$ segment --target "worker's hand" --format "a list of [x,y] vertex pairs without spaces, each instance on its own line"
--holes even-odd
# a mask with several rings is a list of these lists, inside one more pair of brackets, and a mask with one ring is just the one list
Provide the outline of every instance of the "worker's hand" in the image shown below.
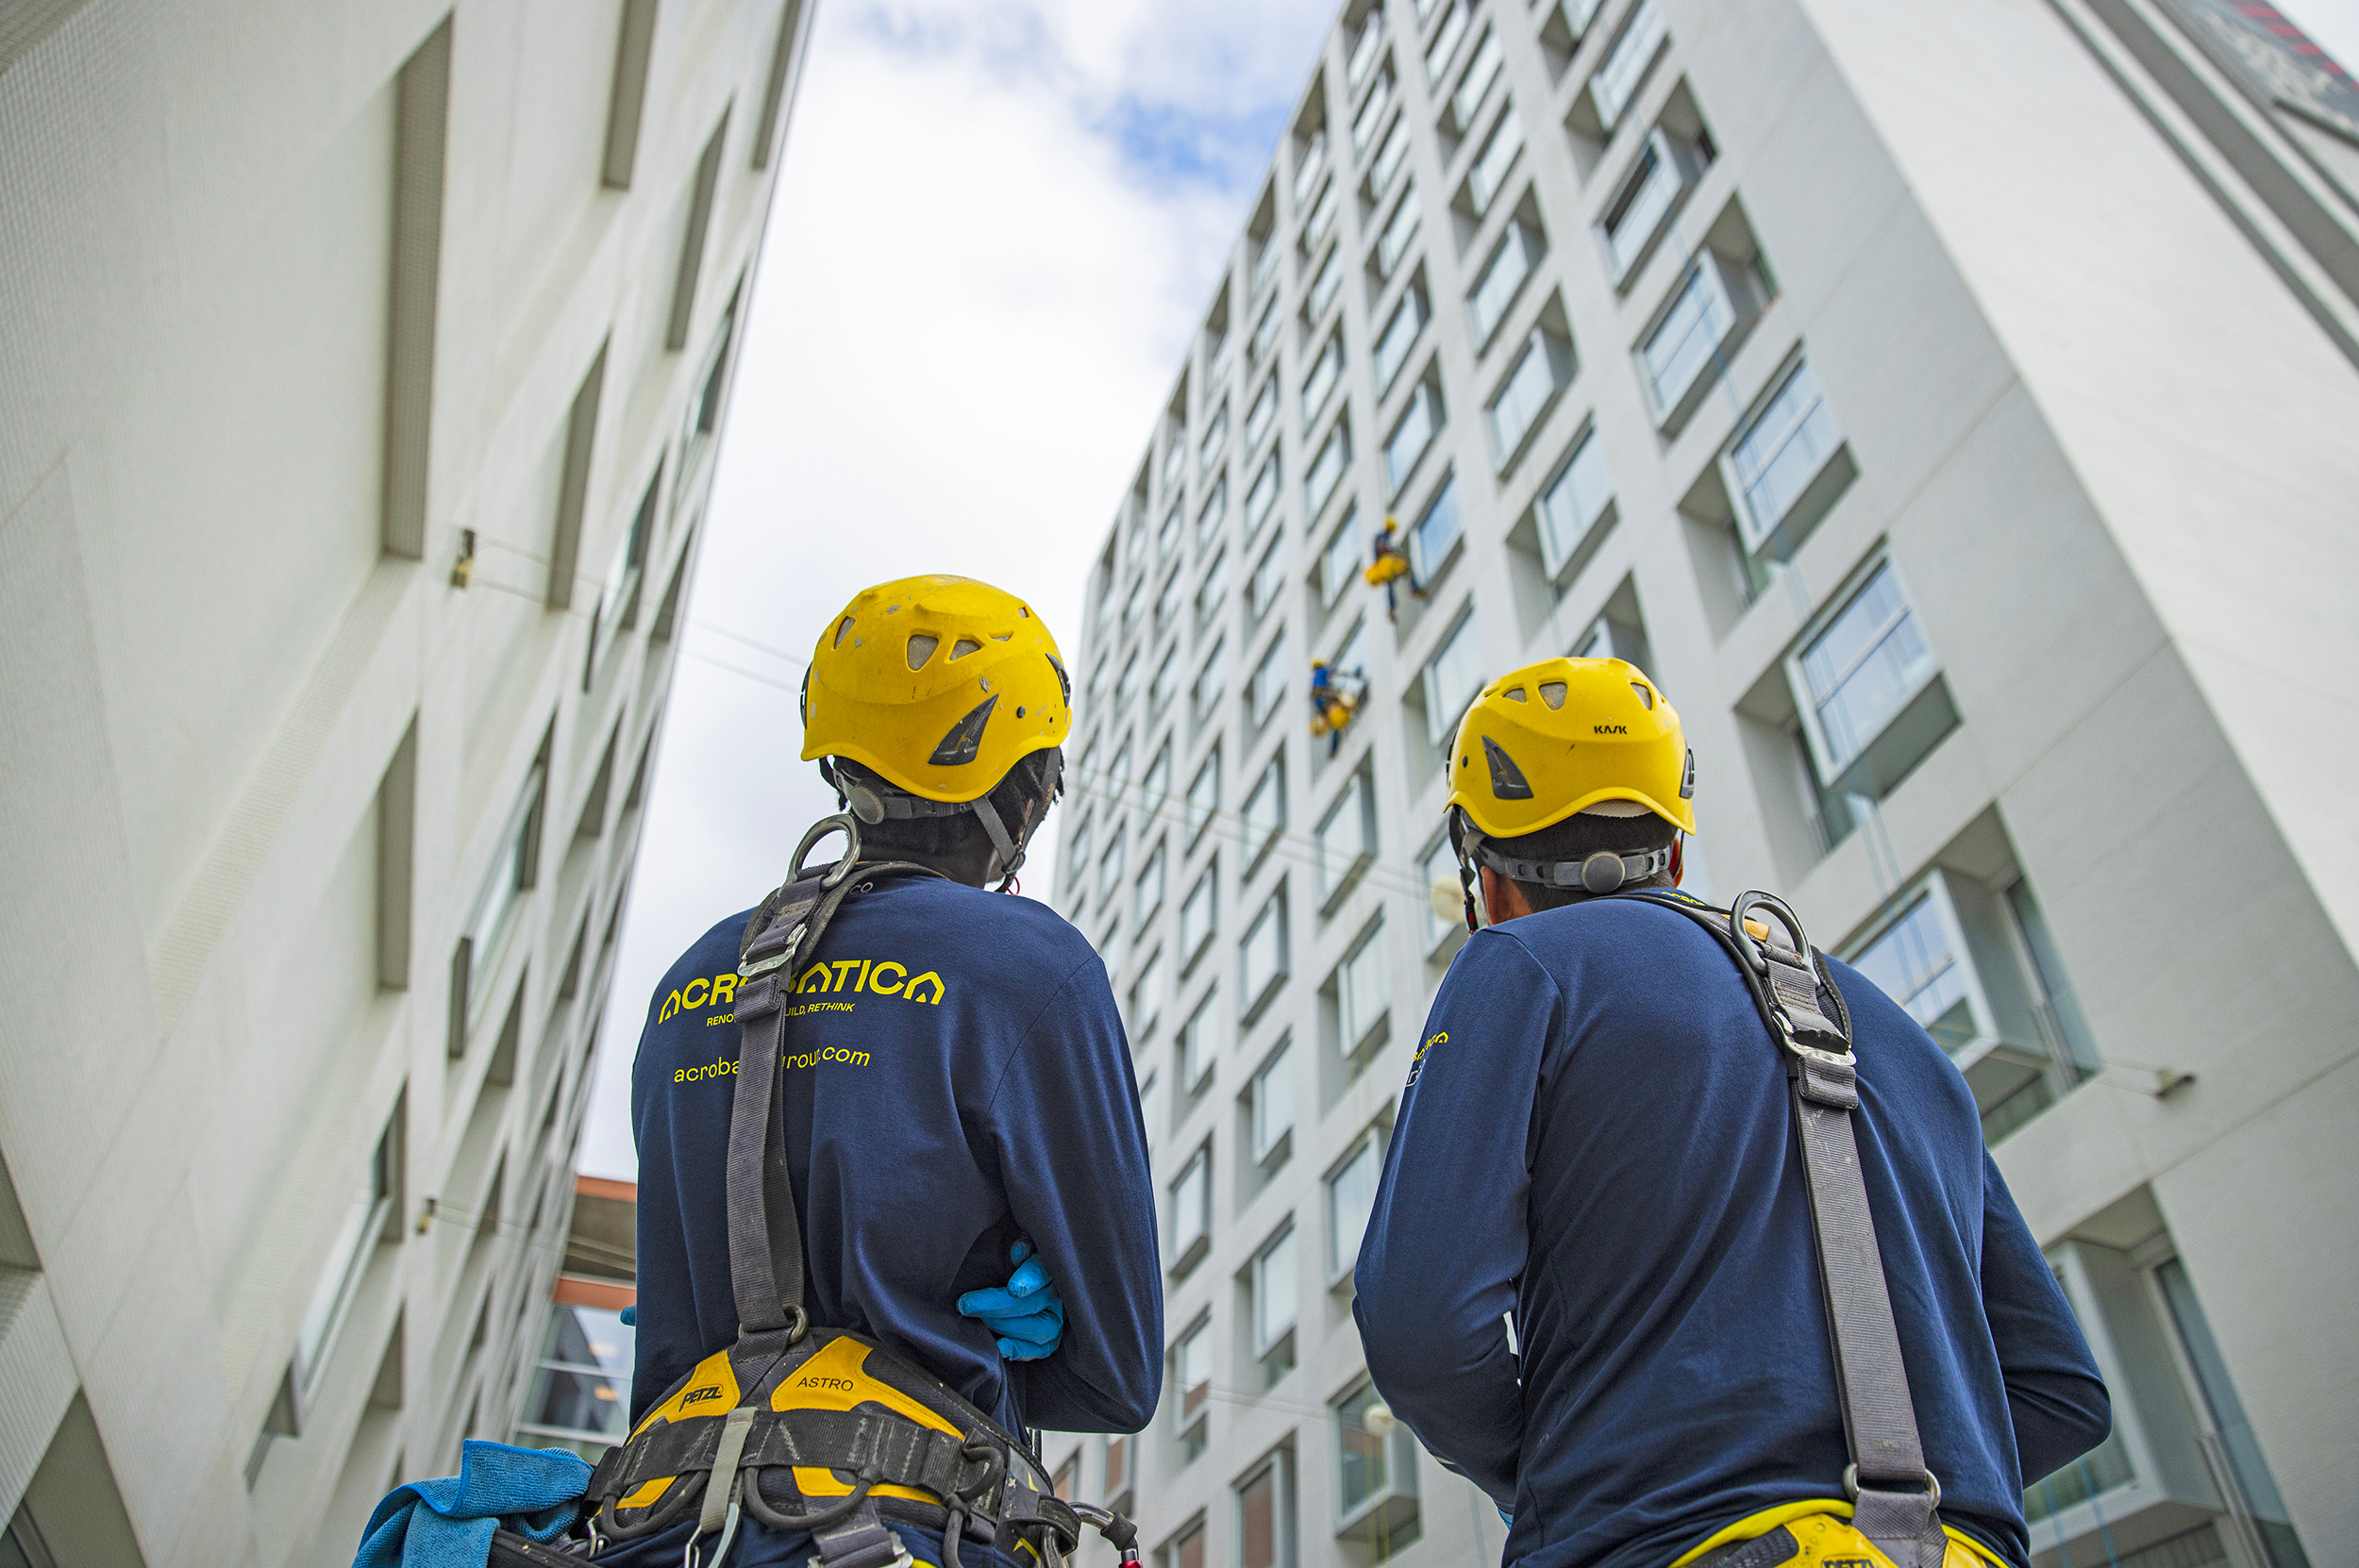
[[1011,1252],[1014,1271],[1005,1286],[967,1292],[957,1300],[958,1312],[984,1323],[996,1337],[999,1353],[1008,1360],[1029,1360],[1051,1355],[1061,1342],[1063,1325],[1063,1303],[1031,1241],[1019,1239]]

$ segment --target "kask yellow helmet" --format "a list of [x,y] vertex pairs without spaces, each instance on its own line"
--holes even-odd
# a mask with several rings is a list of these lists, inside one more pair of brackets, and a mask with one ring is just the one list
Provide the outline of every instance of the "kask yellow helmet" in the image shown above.
[[1557,658],[1514,671],[1486,687],[1461,722],[1450,754],[1451,792],[1447,801],[1487,837],[1511,838],[1535,832],[1605,801],[1630,801],[1693,834],[1693,758],[1674,709],[1644,673],[1622,659]]
[[1013,595],[979,581],[948,575],[900,578],[862,591],[822,631],[803,689],[804,760],[847,758],[903,792],[937,803],[971,803],[986,795],[1023,757],[1063,744],[1071,726],[1069,680],[1052,638],[1037,615]]

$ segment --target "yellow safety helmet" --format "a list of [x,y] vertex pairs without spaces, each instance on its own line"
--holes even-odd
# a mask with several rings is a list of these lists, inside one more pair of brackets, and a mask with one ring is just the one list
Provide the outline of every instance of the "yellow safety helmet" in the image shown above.
[[1540,830],[1604,801],[1631,801],[1693,835],[1693,759],[1676,712],[1645,673],[1620,659],[1556,659],[1515,670],[1485,687],[1460,724],[1450,753],[1451,790],[1446,805],[1458,809],[1486,837],[1513,838]]
[[869,588],[854,597],[820,636],[803,688],[804,760],[847,758],[903,792],[936,803],[972,803],[985,796],[1026,755],[1063,744],[1071,726],[1069,678],[1048,629],[1025,603],[1004,591],[973,579],[938,575],[905,577]]

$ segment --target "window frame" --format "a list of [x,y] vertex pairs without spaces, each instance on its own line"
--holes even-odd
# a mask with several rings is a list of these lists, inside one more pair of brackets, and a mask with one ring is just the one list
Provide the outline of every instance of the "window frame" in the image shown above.
[[[1617,513],[1617,495],[1594,416],[1583,422],[1562,459],[1534,494],[1534,514],[1546,575],[1551,582],[1561,580],[1569,566],[1583,554],[1584,547],[1600,534],[1611,514]],[[1554,504],[1556,495],[1577,482],[1576,472],[1586,457],[1593,462],[1596,474],[1605,480],[1602,497],[1574,533],[1560,533],[1557,521],[1562,509]]]
[[[1484,408],[1486,428],[1491,439],[1495,472],[1504,474],[1512,471],[1553,411],[1579,372],[1570,342],[1544,325],[1535,324],[1527,335],[1523,349],[1513,359]],[[1528,417],[1512,439],[1500,424],[1500,411],[1525,367],[1532,362],[1536,354],[1548,380],[1545,389],[1531,405]]]
[[[1281,882],[1263,902],[1240,941],[1240,1027],[1248,1027],[1263,1014],[1291,978],[1285,889]],[[1247,962],[1254,945],[1267,928],[1271,949],[1268,972],[1258,987],[1253,985]]]
[[[1437,639],[1432,651],[1420,665],[1419,678],[1427,710],[1428,739],[1436,749],[1447,753],[1454,738],[1458,724],[1486,683],[1478,624],[1469,602],[1445,634]],[[1477,674],[1466,697],[1448,709],[1446,719],[1442,704],[1444,697],[1436,669],[1446,656],[1458,646],[1461,637],[1474,636],[1472,647]]]

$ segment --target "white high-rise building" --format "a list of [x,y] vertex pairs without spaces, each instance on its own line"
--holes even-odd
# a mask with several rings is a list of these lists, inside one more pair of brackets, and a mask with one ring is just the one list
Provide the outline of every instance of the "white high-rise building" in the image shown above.
[[574,1202],[573,1148],[747,298],[810,20],[806,0],[393,0],[376,5],[42,0],[0,9],[0,1564],[343,1564],[371,1507],[397,1479],[451,1472],[464,1436],[507,1437],[532,1374]]
[[[2081,1312],[2116,1399],[2114,1437],[2027,1497],[2037,1563],[2298,1568],[2359,1560],[2351,1456],[2359,1446],[2359,1250],[2348,1244],[2359,1176],[2359,849],[2350,789],[2359,766],[2359,90],[2263,6],[2196,0],[1350,0],[1326,43],[1104,547],[1075,668],[1084,692],[1056,899],[1105,952],[1130,1025],[1163,1207],[1169,1337],[1165,1408],[1137,1439],[1052,1439],[1047,1458],[1080,1495],[1128,1498],[1158,1568],[1491,1560],[1503,1536],[1492,1509],[1375,1410],[1350,1313],[1350,1270],[1418,1025],[1461,938],[1428,890],[1456,878],[1441,832],[1446,740],[1485,680],[1541,657],[1612,652],[1645,667],[1683,714],[1699,770],[1691,885],[1718,897],[1766,887],[1932,1027],[1974,1086],[1997,1159]],[[1336,748],[1305,733],[1311,659],[1365,673],[1366,701]],[[1373,529],[1397,517],[1418,588],[1365,585]]]

